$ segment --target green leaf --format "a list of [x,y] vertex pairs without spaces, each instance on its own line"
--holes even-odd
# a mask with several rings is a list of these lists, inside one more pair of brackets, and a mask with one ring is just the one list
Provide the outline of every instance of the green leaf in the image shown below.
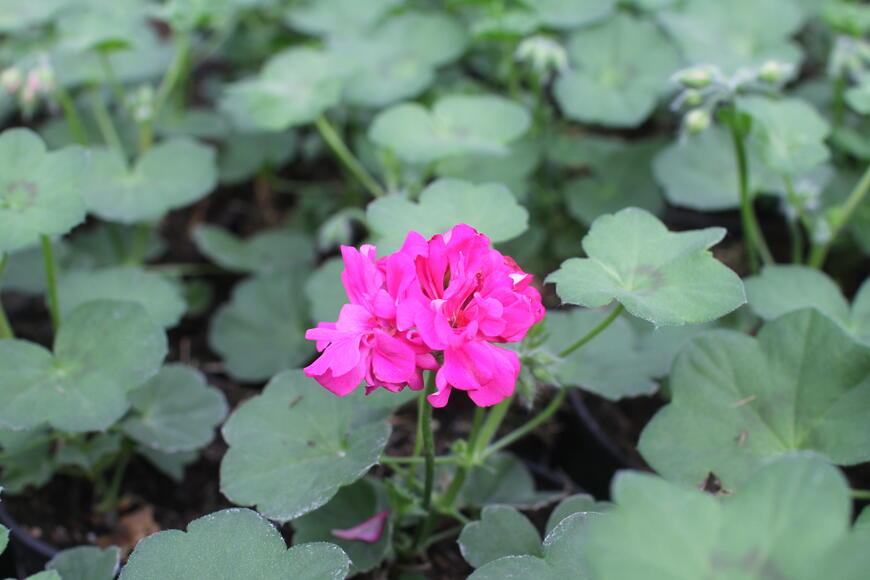
[[158,325],[168,328],[177,325],[186,310],[186,304],[180,288],[175,281],[159,273],[147,271],[140,267],[132,266],[120,266],[91,271],[77,270],[63,276],[59,282],[58,292],[61,315],[66,316],[81,305],[94,300],[125,300],[140,304]]
[[220,104],[221,109],[229,114],[241,129],[254,129],[272,131],[282,131],[290,127],[310,123],[339,101],[345,64],[341,63],[335,55],[312,48],[303,47],[287,49],[273,56],[266,62],[258,76],[233,83],[226,88]]
[[144,457],[149,463],[162,473],[174,480],[175,482],[180,483],[184,480],[184,474],[186,466],[196,461],[199,457],[199,453],[194,451],[171,453],[166,453],[159,451],[140,445],[137,449],[137,453]]
[[387,196],[371,202],[367,209],[367,221],[382,255],[399,249],[409,231],[414,230],[426,237],[445,232],[457,224],[464,223],[489,236],[494,243],[510,240],[524,232],[528,226],[528,213],[503,185],[491,183],[477,186],[461,180],[443,178],[434,182],[424,189],[416,203],[397,195]]
[[742,282],[737,275],[713,257],[708,249],[722,239],[726,232],[722,227],[676,233],[669,232],[661,222],[649,213],[635,208],[627,208],[617,213],[597,218],[582,243],[588,258],[572,258],[563,263],[560,269],[549,276],[546,281],[556,283],[558,292],[563,301],[593,308],[604,306],[615,300],[623,304],[629,312],[656,325],[678,325],[707,321],[723,316],[745,302]]
[[727,489],[736,488],[762,462],[795,450],[816,450],[839,464],[856,464],[870,459],[870,436],[864,419],[870,408],[870,348],[853,341],[838,325],[816,310],[794,311],[766,324],[755,338],[731,331],[713,331],[695,338],[677,357],[671,376],[672,402],[657,413],[641,434],[639,449],[651,466],[667,477],[698,484],[712,471]]
[[331,531],[349,529],[390,508],[385,487],[381,481],[373,478],[363,478],[352,484],[341,488],[327,504],[312,512],[293,520],[292,524],[294,531],[293,544],[320,541],[336,543],[351,558],[351,573],[354,574],[371,570],[382,562],[392,548],[392,524],[389,517],[386,521],[384,529],[379,540],[373,543],[357,540],[344,540],[334,535]]
[[38,488],[50,480],[55,471],[56,467],[52,454],[54,438],[47,427],[38,427],[33,429],[19,430],[0,429],[0,447],[2,451],[0,458],[0,467],[4,488],[13,493],[20,493],[29,487]]
[[586,563],[579,558],[580,549],[586,540],[586,530],[588,523],[595,515],[579,513],[566,517],[548,534],[543,543],[543,557],[528,555],[516,555],[506,556],[490,562],[478,569],[470,576],[468,580],[503,580],[507,578],[533,578],[537,580],[563,580],[568,577],[574,580],[586,580],[592,577],[588,573]]
[[438,176],[460,179],[476,184],[498,182],[504,184],[518,199],[525,200],[533,186],[529,183],[529,179],[541,162],[542,147],[538,139],[527,136],[511,144],[508,153],[504,155],[474,154],[445,158],[437,163],[435,172]]
[[465,525],[458,539],[459,547],[463,557],[472,567],[477,568],[504,556],[520,555],[543,556],[540,536],[536,528],[528,519],[515,509],[508,506],[490,505],[483,508],[480,520]]
[[266,379],[283,370],[296,367],[306,362],[314,351],[313,343],[304,339],[304,332],[308,326],[306,301],[303,292],[303,281],[307,273],[299,268],[250,278],[235,287],[230,302],[221,307],[212,319],[209,335],[209,345],[223,358],[230,375],[242,381],[258,381]]
[[216,512],[191,522],[186,533],[177,530],[161,531],[139,542],[121,573],[119,580],[189,580],[193,578],[207,578],[211,580],[236,580],[242,578],[255,578],[263,580],[342,580],[349,570],[349,560],[342,550],[335,545],[324,543],[312,543],[295,546],[288,550],[281,535],[270,522],[251,510],[234,508]]
[[404,103],[388,108],[377,115],[370,126],[369,137],[377,144],[390,149],[406,162],[426,164],[452,156],[479,153],[497,155],[508,154],[508,144],[523,135],[530,126],[530,117],[524,107],[502,97],[491,95],[451,95],[443,97],[436,102],[431,111],[416,103]]
[[[591,175],[573,178],[566,183],[564,194],[567,207],[572,216],[584,224],[590,224],[600,215],[615,212],[625,207],[638,207],[654,214],[660,213],[665,207],[650,168],[653,157],[660,148],[660,141],[643,141],[625,142],[617,141],[612,144],[613,153],[605,154],[601,160],[593,163]],[[626,171],[625,167],[632,167],[632,171]]]
[[541,22],[549,27],[560,29],[571,29],[583,26],[604,18],[615,12],[617,0],[535,0],[526,2],[536,13]]
[[616,509],[589,522],[579,554],[596,578],[643,578],[649,580],[695,580],[701,578],[737,578],[748,580],[779,578],[807,580],[829,576],[817,567],[818,562],[847,532],[851,509],[845,480],[838,470],[816,456],[805,454],[779,459],[755,473],[734,495],[717,498],[693,488],[667,482],[653,475],[631,472],[618,474],[612,486]]
[[708,64],[721,67],[727,75],[731,75],[741,68],[757,67],[770,60],[799,64],[801,58],[801,52],[798,46],[789,40],[801,27],[804,16],[797,3],[789,0],[732,0],[726,3],[703,0],[689,0],[680,4],[678,9],[661,13],[661,21],[680,47],[687,61],[691,63]]
[[[725,128],[715,127],[698,134],[687,136],[684,140],[673,143],[661,151],[653,162],[653,171],[656,179],[663,189],[667,200],[674,205],[702,211],[716,211],[736,208],[740,206],[737,166],[731,137]],[[753,155],[749,157],[749,189],[754,192],[768,186],[772,181],[769,171],[757,161]]]
[[367,29],[383,17],[386,13],[399,4],[401,0],[370,0],[365,3],[361,3],[356,0],[308,0],[294,4],[287,10],[285,17],[289,25],[304,32],[317,35],[331,35],[354,34]]
[[263,170],[276,170],[282,167],[297,154],[299,140],[295,132],[288,131],[283,132],[247,133],[234,133],[227,138],[220,151],[218,163],[221,183],[230,184],[235,184],[243,182]]
[[52,236],[65,234],[85,219],[85,206],[82,196],[82,170],[87,160],[82,149],[70,147],[49,153],[40,137],[28,129],[7,129],[0,136],[0,227],[0,252],[8,252],[23,248],[36,242],[41,235]]
[[[592,341],[567,356],[554,368],[561,384],[580,387],[612,400],[626,397],[652,394],[659,388],[654,378],[660,375],[661,363],[641,350],[638,337],[627,320],[621,318],[616,320]],[[578,308],[570,311],[553,311],[548,313],[546,331],[548,335],[543,347],[555,355],[574,343],[598,325],[609,313]]]
[[93,546],[82,546],[65,550],[52,558],[46,565],[46,570],[56,570],[64,580],[113,580],[118,571],[120,562],[120,548],[113,546],[103,549]]
[[862,115],[870,115],[870,74],[863,79],[862,83],[845,91],[845,98],[850,107],[858,113]]
[[[24,580],[63,580],[57,572],[52,570],[53,571],[46,571],[40,572],[29,576]],[[15,580],[13,579],[6,579],[9,580]]]
[[0,0],[0,32],[7,33],[12,33],[32,28],[48,22],[68,4],[71,0],[46,0],[39,2],[23,4],[17,0]]
[[129,406],[126,395],[156,373],[167,352],[166,336],[140,305],[129,302],[100,300],[84,304],[66,317],[55,340],[54,355],[41,346],[21,340],[0,340],[0,383],[5,387],[0,392],[0,424],[16,429],[27,429],[46,422],[58,429],[68,431],[93,431],[106,429],[122,416]]
[[269,230],[262,230],[250,238],[243,240],[224,229],[214,225],[202,225],[193,230],[193,238],[198,250],[213,262],[228,270],[243,273],[278,271],[306,266],[311,262],[314,256],[314,244],[308,236],[300,232],[285,228]]
[[124,159],[115,151],[104,149],[96,149],[91,152],[92,161],[85,182],[85,195],[89,210],[94,214],[105,220],[131,224],[136,222],[161,219],[168,211],[187,206],[203,197],[215,188],[217,181],[216,155],[214,149],[187,138],[175,138],[155,145],[139,158],[132,168],[128,168]]
[[227,412],[227,404],[221,390],[207,386],[205,377],[197,371],[180,364],[165,365],[161,371],[129,396],[133,413],[120,424],[125,434],[140,443],[156,450],[168,453],[194,450],[205,446],[214,438],[214,428],[223,421]]
[[554,509],[547,520],[546,529],[547,535],[560,523],[565,519],[577,513],[604,513],[613,509],[613,504],[605,501],[597,501],[591,496],[587,494],[576,494],[561,501]]
[[288,371],[277,376],[268,384],[262,394],[247,401],[236,410],[223,427],[223,436],[230,447],[221,464],[221,491],[232,501],[241,505],[257,505],[257,510],[271,519],[285,521],[299,517],[327,503],[341,487],[359,479],[377,462],[386,444],[390,431],[390,425],[383,419],[360,422],[355,421],[355,405],[334,395],[303,375],[302,371]]
[[642,123],[652,112],[659,98],[667,89],[668,78],[680,67],[680,59],[669,39],[651,22],[643,21],[625,14],[620,14],[594,27],[580,29],[571,36],[567,49],[574,67],[558,79],[555,85],[555,97],[566,116],[578,121],[616,127],[635,127]]
[[[380,108],[400,100],[414,97],[427,88],[434,80],[437,67],[455,61],[466,48],[466,36],[461,24],[443,13],[408,11],[389,18],[373,29],[358,28],[351,34],[342,34],[331,38],[330,47],[333,54],[347,64],[348,70],[343,94],[344,100],[353,105]],[[364,9],[370,10],[367,2]]]
[[855,298],[854,304],[850,310],[849,304],[834,281],[823,272],[806,266],[796,265],[771,265],[765,267],[760,274],[749,278],[745,281],[749,305],[755,313],[766,320],[772,320],[786,313],[805,308],[815,308],[836,322],[845,330],[860,340],[870,345],[870,279],[864,281]]
[[830,130],[829,125],[811,105],[799,99],[786,99],[776,100],[761,96],[745,96],[737,100],[737,109],[752,116],[753,122],[748,145],[759,152],[759,159],[777,172],[792,175],[808,171],[828,160],[830,153],[824,142]]
[[54,462],[57,467],[76,466],[90,473],[97,473],[108,464],[117,457],[122,448],[122,434],[115,432],[100,433],[86,439],[81,439],[66,441],[55,453]]
[[341,280],[341,274],[344,269],[344,262],[340,257],[327,260],[310,275],[305,283],[305,294],[311,307],[311,320],[316,321],[337,321],[341,307],[349,301]]
[[4,526],[0,525],[0,555],[4,552],[8,544],[9,530]]
[[59,46],[68,51],[83,53],[90,51],[103,51],[107,52],[132,47],[142,37],[141,30],[149,25],[146,19],[147,12],[144,4],[136,0],[119,0],[109,3],[96,0],[73,2],[73,9],[67,11],[56,21],[59,35]]
[[502,504],[524,509],[537,509],[558,499],[560,494],[552,492],[540,492],[535,490],[534,479],[522,462],[513,455],[506,453],[496,453],[488,458],[483,465],[471,470],[459,495],[458,504],[477,507],[495,504]]

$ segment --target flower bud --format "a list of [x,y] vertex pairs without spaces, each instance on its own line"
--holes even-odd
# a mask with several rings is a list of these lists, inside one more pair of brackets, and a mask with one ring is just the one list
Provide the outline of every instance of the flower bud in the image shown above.
[[150,85],[143,85],[127,98],[127,103],[132,113],[134,120],[138,123],[145,123],[150,121],[153,117],[154,91]]
[[674,79],[685,87],[693,89],[701,89],[710,85],[713,81],[715,77],[715,68],[707,66],[699,66],[685,69],[675,74]]
[[568,68],[568,58],[565,50],[557,41],[545,36],[533,36],[523,40],[518,46],[515,53],[515,60],[529,64],[533,71],[541,77],[553,72],[562,72]]
[[758,74],[758,78],[765,83],[773,84],[777,84],[783,81],[790,74],[793,67],[789,64],[774,60],[770,60],[765,62],[761,67]]
[[699,91],[695,89],[687,89],[683,95],[683,101],[687,106],[692,107],[697,107],[704,103],[704,98],[703,94]]
[[23,75],[20,69],[16,67],[10,67],[0,72],[0,86],[2,90],[9,94],[14,94],[21,88],[23,80]]
[[710,115],[705,109],[693,109],[686,114],[684,118],[684,127],[688,134],[695,134],[703,132],[710,127],[712,120]]

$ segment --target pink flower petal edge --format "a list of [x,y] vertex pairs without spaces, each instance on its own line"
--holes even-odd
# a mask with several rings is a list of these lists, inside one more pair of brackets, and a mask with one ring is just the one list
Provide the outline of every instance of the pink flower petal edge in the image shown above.
[[306,338],[316,341],[320,357],[303,370],[339,397],[349,394],[364,382],[367,394],[380,387],[395,392],[407,387],[418,390],[423,387],[422,370],[436,371],[437,392],[428,397],[434,407],[446,406],[454,389],[465,391],[476,405],[485,406],[495,405],[513,394],[520,367],[518,355],[495,344],[520,341],[545,314],[539,292],[531,285],[532,276],[522,271],[513,259],[492,248],[488,237],[463,223],[428,240],[415,231],[409,233],[400,251],[377,259],[376,247],[367,244],[358,249],[341,247],[345,267],[342,278],[349,300],[334,323],[322,323],[306,332]]
[[353,527],[341,530],[339,529],[331,530],[332,535],[341,539],[348,540],[356,540],[371,543],[375,543],[381,538],[390,510],[383,510],[370,518]]

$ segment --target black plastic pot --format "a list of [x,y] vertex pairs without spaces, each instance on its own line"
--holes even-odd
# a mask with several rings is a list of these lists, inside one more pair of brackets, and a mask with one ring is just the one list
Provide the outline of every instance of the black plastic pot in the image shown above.
[[0,523],[9,529],[9,545],[2,558],[9,564],[11,558],[12,573],[21,578],[43,570],[47,562],[57,554],[59,550],[47,543],[33,537],[24,530],[20,524],[0,505]]

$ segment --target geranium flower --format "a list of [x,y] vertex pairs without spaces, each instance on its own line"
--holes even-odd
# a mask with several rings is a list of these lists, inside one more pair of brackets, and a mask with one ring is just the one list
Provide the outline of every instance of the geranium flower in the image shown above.
[[513,394],[521,363],[516,353],[493,344],[521,341],[530,327],[542,319],[545,313],[539,292],[531,286],[532,276],[522,271],[513,260],[490,247],[490,238],[461,223],[446,233],[427,240],[416,232],[410,232],[401,250],[377,260],[375,246],[365,245],[358,251],[342,246],[345,269],[341,277],[350,302],[342,308],[337,323],[322,323],[306,332],[306,338],[316,340],[321,356],[304,371],[337,395],[346,395],[364,381],[368,393],[380,386],[395,392],[405,387],[421,389],[423,370],[436,370],[436,392],[428,397],[434,407],[446,406],[453,388],[465,391],[478,406],[492,406]]

